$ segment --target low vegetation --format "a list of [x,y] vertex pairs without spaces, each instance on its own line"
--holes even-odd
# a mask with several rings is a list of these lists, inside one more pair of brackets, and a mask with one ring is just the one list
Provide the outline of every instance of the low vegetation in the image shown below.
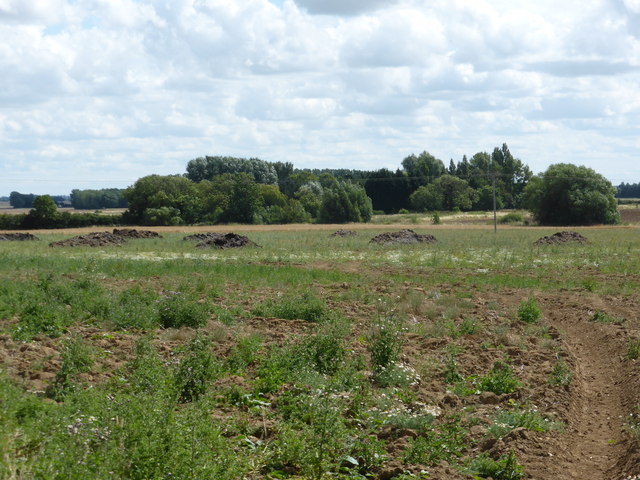
[[[385,246],[368,243],[382,228],[339,239],[330,238],[326,231],[254,231],[246,233],[263,248],[203,251],[182,240],[183,234],[166,234],[164,239],[132,240],[123,246],[94,249],[48,248],[47,243],[63,236],[43,233],[39,242],[4,242],[0,257],[0,478],[89,478],[342,479],[487,478],[513,480],[536,475],[541,461],[527,452],[530,445],[563,443],[563,426],[570,421],[569,397],[579,377],[553,316],[559,307],[590,328],[617,329],[628,344],[619,361],[630,367],[638,356],[638,341],[624,329],[638,327],[634,316],[621,323],[602,320],[606,314],[588,304],[603,295],[634,298],[640,286],[635,275],[621,279],[620,272],[640,269],[640,246],[634,231],[597,229],[590,233],[591,243],[542,251],[532,245],[539,231],[514,229],[499,233],[439,229],[437,244]],[[637,429],[634,415],[627,423],[629,433]],[[598,277],[591,291],[584,288],[586,280]]]

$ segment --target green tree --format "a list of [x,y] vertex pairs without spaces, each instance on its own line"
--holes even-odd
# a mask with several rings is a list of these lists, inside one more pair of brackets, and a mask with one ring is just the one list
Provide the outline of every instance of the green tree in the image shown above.
[[620,219],[616,204],[615,189],[607,179],[593,170],[584,166],[577,166],[570,164],[556,164],[550,166],[543,174],[533,177],[524,190],[524,204],[533,213],[534,217],[541,225],[578,225],[611,224],[618,223]]
[[[137,222],[159,224],[156,222],[169,218],[172,224],[192,223],[200,219],[202,207],[202,202],[198,190],[193,182],[179,175],[166,176],[150,175],[137,180],[134,185],[125,190],[123,195],[129,205],[127,215],[130,220]],[[149,209],[155,209],[154,211],[145,213]]]
[[[255,158],[250,159],[222,156],[208,156],[197,158],[188,162],[185,176],[189,179],[195,182],[199,182],[203,180],[210,180],[219,175],[226,174],[235,174],[244,173],[249,174],[256,183],[274,184],[278,184],[278,174],[273,165],[268,162]],[[288,169],[284,166],[285,171]]]
[[58,220],[58,214],[57,207],[51,196],[47,195],[36,196],[33,202],[33,207],[25,218],[24,222],[26,227],[31,228],[46,228],[55,226]]
[[346,181],[338,181],[334,186],[324,189],[322,197],[322,202],[318,214],[318,223],[368,222],[373,214],[371,200],[367,195],[363,187]]
[[468,182],[451,175],[445,174],[437,179],[431,184],[418,188],[411,197],[411,203],[414,208],[421,211],[436,210],[455,210],[453,209],[467,210],[471,209],[476,198],[476,193],[468,184]]
[[402,166],[404,170],[409,177],[421,177],[425,179],[425,183],[429,183],[444,174],[446,170],[443,162],[429,153],[425,151],[417,156],[413,153],[402,161]]

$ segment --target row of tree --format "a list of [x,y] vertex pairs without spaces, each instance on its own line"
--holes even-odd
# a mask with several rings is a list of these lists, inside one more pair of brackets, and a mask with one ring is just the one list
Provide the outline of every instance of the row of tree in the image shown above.
[[[528,167],[512,155],[507,145],[503,145],[490,153],[480,152],[457,163],[451,160],[448,165],[427,152],[406,157],[395,172],[385,169],[370,171],[342,169],[324,170],[297,169],[290,163],[268,162],[255,158],[246,159],[220,156],[206,156],[189,161],[183,175],[152,175],[141,178],[127,189],[72,190],[71,204],[78,209],[92,209],[129,207],[120,221],[131,224],[164,225],[203,223],[275,223],[308,222],[336,223],[368,221],[375,209],[390,214],[407,208],[416,211],[458,210],[489,210],[493,208],[529,208],[540,223],[566,224],[614,223],[618,219],[614,196],[616,191],[606,179],[589,168],[565,164],[552,165],[545,173],[534,176]],[[37,201],[37,197],[12,192],[12,201],[24,206]]]

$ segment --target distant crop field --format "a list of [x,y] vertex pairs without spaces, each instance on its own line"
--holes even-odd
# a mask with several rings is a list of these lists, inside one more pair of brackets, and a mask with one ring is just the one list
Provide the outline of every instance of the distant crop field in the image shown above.
[[[163,237],[131,238],[116,245],[52,247],[48,244],[90,231],[32,231],[38,240],[0,240],[0,475],[7,478],[358,479],[517,479],[622,478],[638,474],[640,386],[636,363],[640,353],[640,229],[636,226],[561,229],[499,225],[497,235],[490,224],[431,226],[409,219],[397,224],[180,227],[152,228]],[[211,246],[231,231],[257,245],[224,249],[195,246],[208,238]],[[391,235],[405,228],[436,237],[435,243],[407,243],[416,238],[408,232]],[[535,244],[543,236],[586,242]],[[398,242],[381,244],[370,241],[382,233]],[[553,237],[560,229],[576,232]]]

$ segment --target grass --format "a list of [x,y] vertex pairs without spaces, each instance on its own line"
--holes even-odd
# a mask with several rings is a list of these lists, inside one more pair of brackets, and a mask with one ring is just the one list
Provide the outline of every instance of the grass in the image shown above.
[[[537,249],[532,242],[553,230],[520,228],[460,230],[430,224],[430,216],[405,216],[419,232],[433,233],[440,242],[430,246],[382,247],[368,244],[369,237],[393,227],[376,228],[336,241],[325,231],[243,231],[263,249],[197,251],[177,233],[160,240],[135,241],[116,249],[50,249],[47,244],[63,234],[42,234],[43,241],[22,244],[6,242],[0,245],[0,329],[16,357],[29,357],[34,376],[42,375],[43,392],[34,393],[29,374],[0,365],[0,478],[222,478],[339,478],[352,480],[377,477],[388,462],[406,467],[398,478],[409,477],[418,465],[467,469],[478,478],[520,479],[523,470],[512,453],[499,458],[475,457],[470,430],[479,412],[495,412],[495,408],[474,411],[479,391],[523,399],[547,380],[527,385],[508,354],[528,355],[521,344],[544,337],[545,328],[533,292],[537,294],[561,288],[583,294],[615,292],[621,296],[637,293],[640,244],[634,231],[622,229],[590,229],[590,244]],[[542,431],[550,425],[548,413],[510,405],[499,415],[483,414],[482,423]],[[571,384],[572,368],[553,351],[535,350],[554,366],[548,384],[565,386]],[[515,289],[514,298],[526,298],[513,322],[513,308],[495,299],[495,290]],[[402,437],[405,449],[388,448]],[[490,434],[505,435],[496,425]]]

